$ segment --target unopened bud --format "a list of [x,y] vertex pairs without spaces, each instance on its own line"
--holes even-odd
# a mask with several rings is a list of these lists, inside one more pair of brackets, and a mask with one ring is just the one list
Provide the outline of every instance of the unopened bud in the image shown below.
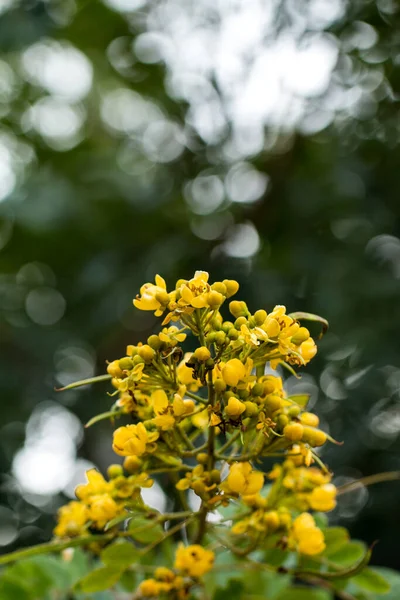
[[229,310],[234,317],[237,318],[242,316],[246,317],[250,314],[249,313],[246,303],[242,301],[232,301],[229,305]]
[[283,433],[286,438],[291,441],[299,441],[303,438],[304,430],[303,426],[299,423],[290,423],[284,427]]
[[225,285],[226,289],[226,295],[228,298],[236,294],[239,288],[239,284],[237,281],[233,280],[224,280],[223,283]]

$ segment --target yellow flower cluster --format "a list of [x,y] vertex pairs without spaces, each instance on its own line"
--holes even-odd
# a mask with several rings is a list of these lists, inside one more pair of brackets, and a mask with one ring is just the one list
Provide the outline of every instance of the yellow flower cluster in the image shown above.
[[[189,516],[196,522],[188,531],[192,545],[178,545],[173,569],[155,568],[154,576],[141,582],[136,597],[186,599],[193,584],[213,567],[214,553],[201,545],[212,540],[212,527],[207,517],[208,513],[231,503],[238,507],[237,516],[232,517],[231,536],[244,536],[243,543],[249,540],[262,550],[267,542],[292,551],[311,556],[324,551],[324,533],[318,528],[310,511],[330,511],[336,506],[336,490],[327,471],[313,465],[322,462],[315,451],[330,438],[319,427],[319,418],[307,410],[307,395],[287,395],[281,373],[305,365],[316,355],[317,347],[307,328],[283,306],[275,306],[272,311],[258,310],[252,314],[244,301],[232,300],[229,304],[230,320],[224,320],[220,309],[240,288],[233,279],[210,283],[208,273],[198,270],[190,280],[180,279],[169,292],[164,279],[157,274],[154,283],[145,283],[134,301],[135,308],[164,316],[160,332],[151,334],[145,342],[127,346],[124,356],[109,363],[107,369],[116,399],[108,416],[126,419],[114,432],[112,446],[115,453],[124,458],[124,469],[132,475],[125,476],[121,467],[115,466],[108,482],[96,471],[88,471],[88,483],[77,488],[77,500],[61,508],[55,534],[60,537],[79,535],[89,530],[102,531],[109,521],[139,507],[141,518],[154,516],[141,500],[139,488],[151,485],[148,473],[173,474],[177,497],[187,513],[187,490],[192,490],[201,500],[200,509]],[[260,471],[260,458],[282,456],[269,474]],[[193,337],[189,353],[182,346],[190,333]],[[298,313],[300,319],[307,318],[306,313]]]
[[188,597],[188,593],[194,582],[186,578],[189,577],[196,580],[211,570],[213,565],[215,556],[212,551],[205,549],[201,546],[196,544],[185,547],[183,544],[179,544],[175,556],[174,571],[161,566],[155,570],[154,578],[146,579],[139,585],[138,592],[139,597],[145,597],[158,598],[163,594],[169,598],[173,597],[177,600],[183,600]]
[[110,480],[106,481],[102,475],[94,468],[87,471],[87,483],[78,486],[75,491],[78,501],[72,501],[58,510],[58,522],[53,533],[58,537],[74,537],[86,533],[89,529],[102,530],[106,524],[116,517],[125,513],[127,501],[132,505],[142,505],[140,493],[140,488],[147,488],[153,486],[153,480],[145,473],[134,475],[124,476],[122,467],[113,464],[109,469]]

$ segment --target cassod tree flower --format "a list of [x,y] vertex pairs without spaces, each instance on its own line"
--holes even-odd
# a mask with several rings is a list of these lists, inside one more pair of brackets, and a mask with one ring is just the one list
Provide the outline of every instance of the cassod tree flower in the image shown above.
[[[240,286],[233,280],[210,283],[208,273],[198,270],[190,280],[180,279],[170,291],[164,279],[156,274],[155,283],[145,283],[134,301],[135,308],[163,316],[162,327],[142,343],[127,346],[125,355],[108,363],[107,372],[116,398],[109,412],[94,417],[89,424],[102,419],[124,419],[113,433],[112,449],[124,462],[110,466],[107,479],[94,469],[87,471],[87,483],[76,488],[76,499],[60,509],[54,533],[58,547],[81,544],[105,562],[106,575],[99,569],[96,589],[103,589],[117,582],[127,568],[143,575],[133,598],[209,598],[213,588],[212,575],[227,565],[218,561],[221,552],[229,553],[233,571],[260,569],[281,577],[281,573],[290,573],[293,581],[297,579],[335,591],[334,579],[347,580],[364,568],[370,554],[366,551],[351,567],[329,562],[324,553],[347,543],[347,532],[329,529],[322,515],[336,507],[337,491],[317,449],[333,439],[320,429],[318,416],[307,410],[307,395],[287,395],[282,375],[308,363],[317,353],[317,345],[302,321],[309,320],[326,326],[324,319],[304,313],[287,314],[285,306],[277,305],[269,313],[263,307],[252,314],[245,302],[233,299],[228,305],[230,316],[226,321],[221,311]],[[140,491],[153,485],[153,477],[170,478],[176,496],[171,501],[173,512],[161,514],[145,504]],[[167,557],[165,566],[151,566],[159,563],[166,541],[176,544],[173,561]],[[82,591],[93,590],[93,575],[80,583]],[[199,509],[190,509],[188,493],[198,495]],[[192,353],[182,347],[191,333]],[[302,556],[312,560],[310,568],[304,568]],[[269,563],[268,552],[278,555]],[[243,582],[251,588],[251,580]]]

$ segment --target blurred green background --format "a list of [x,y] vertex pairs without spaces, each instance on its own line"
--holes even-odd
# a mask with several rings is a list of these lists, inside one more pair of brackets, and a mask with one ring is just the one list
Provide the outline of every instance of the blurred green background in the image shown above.
[[[241,294],[252,310],[286,303],[289,310],[305,310],[326,316],[332,328],[320,344],[319,354],[298,382],[291,378],[288,384],[311,393],[313,406],[327,431],[346,445],[324,449],[323,457],[334,470],[337,484],[378,472],[400,469],[400,367],[399,363],[400,291],[400,149],[399,144],[400,16],[398,2],[390,0],[110,0],[86,2],[80,0],[0,1],[0,397],[0,551],[50,539],[56,508],[67,499],[91,463],[103,469],[114,459],[110,444],[111,426],[103,423],[85,432],[81,423],[111,405],[105,384],[59,394],[52,388],[103,372],[106,360],[123,356],[125,345],[146,338],[157,324],[154,316],[133,310],[132,299],[142,283],[161,273],[171,286],[178,277],[191,277],[195,269],[209,270],[212,279],[235,278],[241,283]],[[394,481],[343,495],[332,518],[369,543],[379,538],[372,562],[398,568],[400,483]]]

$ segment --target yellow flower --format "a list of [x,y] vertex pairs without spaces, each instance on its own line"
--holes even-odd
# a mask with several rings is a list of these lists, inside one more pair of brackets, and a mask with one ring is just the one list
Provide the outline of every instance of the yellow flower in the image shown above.
[[166,582],[158,581],[154,579],[146,579],[139,584],[138,590],[140,597],[159,598],[161,594],[166,594],[171,591],[172,587],[173,587],[171,583]]
[[327,484],[317,487],[312,491],[308,498],[310,506],[313,510],[319,511],[326,512],[330,511],[334,509],[336,505],[336,495],[337,491],[335,486],[331,483],[327,483]]
[[158,336],[160,340],[169,346],[175,346],[179,343],[183,342],[187,336],[185,333],[181,333],[181,330],[175,326],[171,326],[167,328],[163,328],[161,332]]
[[301,554],[312,555],[320,554],[325,548],[324,537],[322,531],[316,526],[314,518],[308,513],[303,513],[294,520],[292,527],[291,535],[297,547],[297,549]]
[[155,284],[147,283],[142,286],[140,290],[140,297],[139,295],[132,301],[135,307],[141,310],[147,311],[154,310],[156,316],[160,316],[164,311],[170,299],[167,293],[165,280],[160,276],[156,274],[155,280]]
[[195,404],[194,404],[193,400],[186,399],[184,400],[177,392],[174,396],[173,404],[172,404],[174,415],[177,417],[181,417],[189,414],[193,412],[195,408]]
[[213,565],[215,556],[213,552],[205,549],[201,546],[196,544],[185,547],[181,542],[176,551],[174,567],[179,570],[192,577],[199,577],[210,571]]
[[193,369],[187,366],[186,364],[190,359],[193,353],[185,353],[184,358],[179,364],[177,368],[177,376],[180,383],[187,386],[190,391],[196,392],[201,386],[201,382],[193,377]]
[[90,496],[107,493],[111,488],[111,484],[104,479],[100,472],[93,468],[87,471],[86,475],[88,483],[79,485],[74,492],[79,500],[86,501]]
[[316,355],[317,351],[317,347],[313,339],[313,338],[310,337],[300,345],[299,350],[299,352],[304,361],[304,364],[306,364]]
[[243,495],[243,496],[257,494],[262,489],[264,482],[264,477],[262,473],[257,471],[253,471],[251,464],[247,462],[242,462],[231,464],[229,473],[225,483],[227,484],[228,491]]
[[131,456],[129,455],[139,456],[143,455],[147,450],[146,445],[154,442],[159,436],[158,432],[148,432],[142,422],[136,425],[129,425],[121,427],[114,431],[113,440],[113,449],[119,456]]
[[108,521],[109,521],[119,514],[124,509],[118,505],[110,495],[106,494],[91,496],[89,507],[89,517],[94,523],[97,528],[102,529]]
[[240,381],[246,377],[247,372],[245,366],[239,359],[235,358],[230,360],[223,366],[222,371],[222,377],[226,384],[232,387],[236,387]]
[[172,429],[175,423],[175,418],[171,413],[172,409],[172,405],[169,404],[168,398],[164,390],[158,389],[152,393],[151,400],[156,417],[153,420],[153,421],[157,427],[164,431]]
[[246,410],[246,405],[235,397],[231,397],[228,399],[228,403],[225,409],[225,414],[229,417],[235,420],[239,418],[242,413]]
[[207,295],[211,288],[208,283],[209,275],[207,272],[201,271],[196,271],[192,279],[183,283],[179,288],[179,292],[181,297],[177,304],[182,305],[188,305],[194,308],[203,308],[209,305]]
[[64,536],[73,537],[79,535],[85,532],[85,526],[88,519],[88,512],[87,508],[82,502],[73,501],[61,507],[58,512],[58,523],[54,530],[54,534],[58,537],[66,537]]

